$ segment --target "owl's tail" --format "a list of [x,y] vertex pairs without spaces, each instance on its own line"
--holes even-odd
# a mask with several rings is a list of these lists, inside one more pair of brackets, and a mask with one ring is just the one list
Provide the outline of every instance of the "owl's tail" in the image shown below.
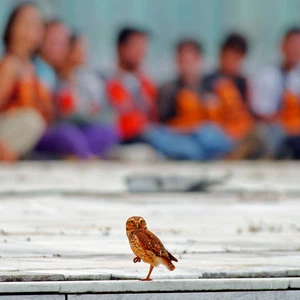
[[175,270],[175,265],[169,260],[165,258],[163,259],[163,263],[168,269],[168,270],[172,271]]
[[174,264],[170,262],[167,267],[168,269],[168,270],[172,271],[175,270],[175,265]]
[[171,261],[173,261],[178,262],[178,261],[169,251],[168,253]]
[[172,254],[168,252],[169,256],[169,259],[164,258],[165,264],[164,264],[168,269],[168,270],[172,271],[175,270],[175,265],[171,262],[173,261],[178,262],[178,261]]

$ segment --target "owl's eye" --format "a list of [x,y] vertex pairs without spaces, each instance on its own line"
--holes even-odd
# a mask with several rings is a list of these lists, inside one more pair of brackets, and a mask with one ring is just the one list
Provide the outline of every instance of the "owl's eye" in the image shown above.
[[131,219],[130,224],[134,224],[134,221],[132,220]]
[[143,220],[141,220],[140,223],[145,223],[145,221]]

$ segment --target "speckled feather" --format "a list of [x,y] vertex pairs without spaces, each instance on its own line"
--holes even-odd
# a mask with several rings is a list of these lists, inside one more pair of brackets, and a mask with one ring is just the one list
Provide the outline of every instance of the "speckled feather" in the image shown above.
[[170,258],[168,252],[158,237],[156,237],[153,233],[146,229],[139,231],[135,232],[140,244],[144,249],[152,251],[156,256],[159,256],[167,259],[170,260]]

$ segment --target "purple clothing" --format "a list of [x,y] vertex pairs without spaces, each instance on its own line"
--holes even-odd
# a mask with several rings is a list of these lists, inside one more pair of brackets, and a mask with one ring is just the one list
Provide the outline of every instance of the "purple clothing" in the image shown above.
[[75,156],[81,159],[88,159],[94,156],[105,157],[108,152],[119,142],[119,138],[117,130],[111,126],[99,124],[87,124],[80,127],[69,123],[60,123],[49,128],[41,139],[36,148],[37,152],[53,155],[62,156]]

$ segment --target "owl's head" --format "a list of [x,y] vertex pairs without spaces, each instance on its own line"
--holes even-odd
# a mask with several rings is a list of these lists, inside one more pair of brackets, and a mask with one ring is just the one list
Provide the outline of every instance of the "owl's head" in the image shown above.
[[143,229],[147,229],[147,225],[145,219],[139,216],[133,216],[128,219],[126,223],[126,230],[129,231],[134,231]]

